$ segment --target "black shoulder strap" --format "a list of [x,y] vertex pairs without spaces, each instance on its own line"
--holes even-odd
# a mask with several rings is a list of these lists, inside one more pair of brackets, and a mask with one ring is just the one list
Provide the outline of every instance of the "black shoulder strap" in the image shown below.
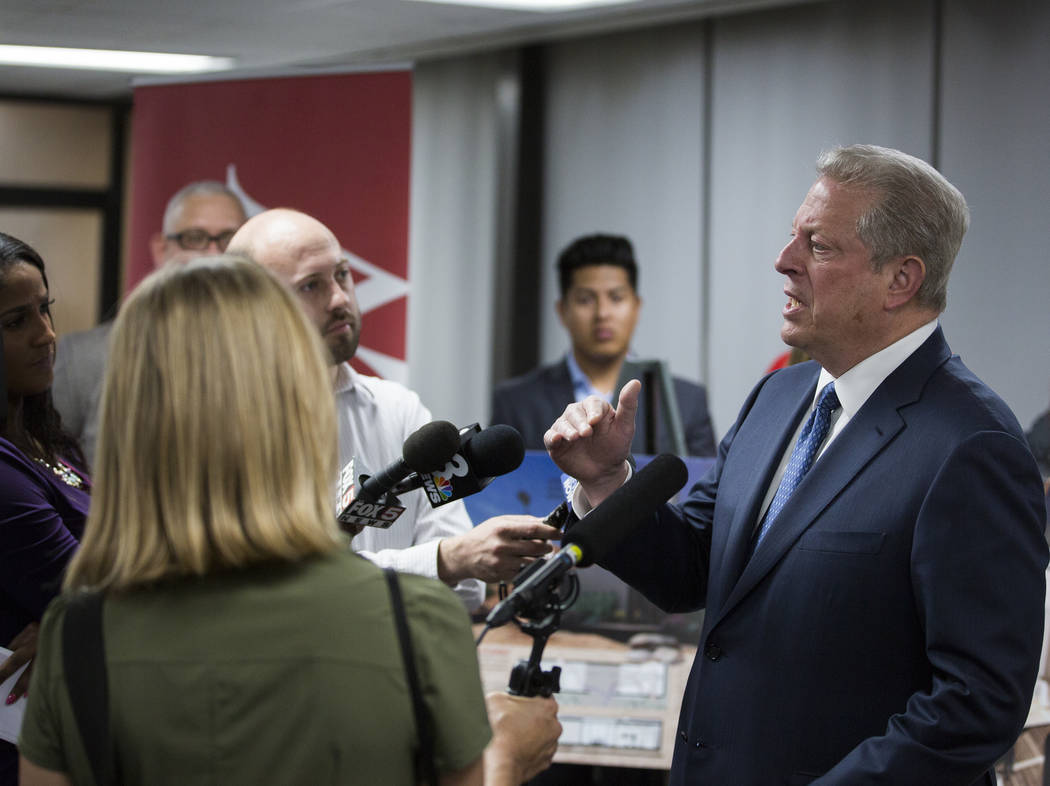
[[109,723],[108,690],[102,624],[103,593],[99,592],[79,592],[71,596],[67,604],[62,631],[62,655],[67,687],[78,728],[98,786],[111,786],[114,782],[114,756]]
[[[108,691],[102,623],[102,593],[82,592],[71,597],[67,604],[62,633],[63,661],[67,686],[78,727],[98,786],[109,786],[114,783],[114,755],[109,724]],[[438,786],[433,754],[433,740],[415,665],[414,653],[396,573],[388,568],[384,570],[388,585],[419,739],[418,768],[428,783]]]
[[433,786],[438,785],[433,752],[433,741],[429,720],[423,699],[415,664],[415,658],[396,571],[385,567],[384,572],[389,588],[396,626],[401,648],[406,676],[411,695],[419,745],[417,764],[417,777],[421,776],[425,781]]

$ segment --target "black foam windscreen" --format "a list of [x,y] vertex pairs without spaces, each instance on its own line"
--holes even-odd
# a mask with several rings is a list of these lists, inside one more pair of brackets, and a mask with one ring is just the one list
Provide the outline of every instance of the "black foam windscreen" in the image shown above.
[[688,478],[688,470],[681,459],[671,454],[661,454],[656,457],[570,529],[563,540],[562,547],[574,542],[583,554],[577,566],[585,567],[602,558],[632,531],[684,486]]
[[458,451],[460,443],[459,432],[455,425],[447,421],[434,421],[424,425],[411,434],[404,443],[402,454],[407,465],[412,471],[419,473],[433,472],[442,469]]
[[518,468],[523,461],[525,448],[523,440],[519,432],[509,425],[499,424],[487,427],[475,435],[465,446],[465,457],[469,464],[472,472],[478,477],[485,478],[497,477],[508,473]]

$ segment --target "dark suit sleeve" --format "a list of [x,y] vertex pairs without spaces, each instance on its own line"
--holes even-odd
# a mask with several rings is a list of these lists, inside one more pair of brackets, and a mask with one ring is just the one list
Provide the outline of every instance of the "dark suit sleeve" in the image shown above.
[[490,420],[490,424],[499,424],[514,425],[508,422],[510,418],[510,408],[506,393],[498,386],[492,390],[490,411],[491,413]]
[[531,422],[529,415],[530,409],[526,406],[522,406],[520,388],[504,382],[493,390],[491,401],[491,412],[490,425],[502,424],[511,426],[521,434],[527,449],[538,450],[544,450],[543,437],[546,427],[541,432],[535,423]]
[[527,449],[544,450],[543,438],[546,431],[572,400],[572,391],[567,370],[563,362],[551,366],[541,367],[526,375],[499,383],[493,390],[491,405],[491,423],[511,425],[522,435]]
[[925,646],[933,677],[927,690],[913,694],[900,712],[890,718],[883,734],[866,739],[815,783],[825,785],[972,783],[1013,744],[1026,719],[1040,655],[1044,608],[1046,554],[1040,486],[1031,457],[1016,438],[1003,432],[979,432],[960,445],[941,466],[915,526],[911,562],[915,612],[925,633]]
[[51,393],[54,406],[61,416],[64,429],[79,441],[83,438],[84,430],[89,412],[89,395],[82,380],[84,375],[78,364],[78,352],[74,336],[66,336],[58,342]]
[[1043,474],[1050,475],[1050,410],[1040,416],[1033,424],[1031,428],[1026,434],[1026,438]]
[[[736,421],[717,448],[716,461],[707,474],[691,488],[686,499],[679,505],[665,504],[648,524],[642,526],[609,554],[601,564],[640,592],[661,609],[673,613],[694,611],[705,606],[711,555],[712,529],[715,505],[724,466],[740,424],[744,422],[768,380],[768,376],[762,379],[751,392],[742,407]],[[699,387],[693,383],[683,382],[687,387]],[[706,417],[706,393],[704,399],[704,412]]]
[[679,391],[678,400],[683,423],[685,442],[688,455],[706,457],[716,455],[716,446],[714,432],[709,413],[706,389],[700,385],[689,384],[686,391]]
[[716,462],[705,476],[692,487],[683,504],[665,504],[647,524],[643,525],[608,555],[601,564],[637,590],[661,609],[670,613],[690,612],[704,607],[709,573],[713,516],[721,473],[735,433],[735,425],[719,446]]

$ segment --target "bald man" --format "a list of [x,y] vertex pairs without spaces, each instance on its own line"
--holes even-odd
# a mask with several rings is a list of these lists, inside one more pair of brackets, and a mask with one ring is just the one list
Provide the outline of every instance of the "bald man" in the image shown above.
[[[230,253],[244,254],[269,269],[297,296],[308,317],[317,326],[329,351],[339,428],[340,468],[353,461],[353,475],[372,474],[401,457],[404,441],[421,426],[434,419],[417,395],[398,383],[358,373],[348,364],[358,347],[361,320],[349,264],[335,235],[324,224],[303,213],[287,209],[271,209],[252,218],[236,233],[229,246]],[[514,578],[523,562],[550,552],[549,540],[560,532],[530,516],[500,517],[473,527],[461,500],[433,509],[423,493],[410,493],[399,498],[407,509],[389,529],[366,527],[352,539],[352,548],[381,566],[440,579],[453,588],[470,611],[480,606],[484,596],[483,581],[492,582]]]
[[[150,239],[150,251],[155,268],[170,264],[184,264],[203,255],[222,253],[246,217],[243,205],[236,193],[218,181],[194,181],[181,188],[168,201],[163,217],[161,230]],[[111,319],[92,329],[64,336],[58,343],[52,390],[54,405],[61,415],[64,427],[77,438],[89,463],[93,462],[98,423],[98,404],[108,351],[108,335],[112,325]]]

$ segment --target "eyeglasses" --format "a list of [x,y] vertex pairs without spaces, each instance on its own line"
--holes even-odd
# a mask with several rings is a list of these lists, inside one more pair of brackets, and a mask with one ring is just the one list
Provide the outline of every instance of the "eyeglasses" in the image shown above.
[[227,230],[215,235],[211,235],[204,230],[195,228],[164,236],[169,240],[174,240],[182,250],[205,250],[213,242],[220,252],[224,252],[235,233],[235,230]]

